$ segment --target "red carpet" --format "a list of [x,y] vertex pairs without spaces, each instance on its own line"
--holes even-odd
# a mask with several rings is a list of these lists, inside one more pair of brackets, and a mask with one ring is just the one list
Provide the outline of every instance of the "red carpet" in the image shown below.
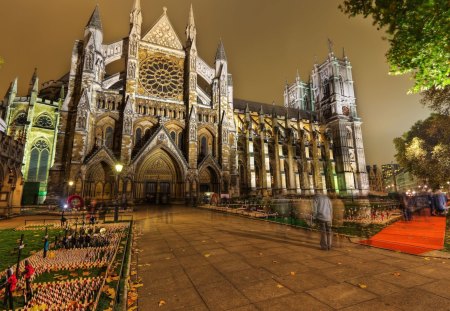
[[361,241],[358,243],[375,247],[393,250],[411,254],[420,254],[434,250],[438,250],[443,249],[446,226],[446,217],[431,217],[427,211],[428,215],[414,215],[413,220],[409,222],[403,221],[398,221],[390,225],[369,239]]

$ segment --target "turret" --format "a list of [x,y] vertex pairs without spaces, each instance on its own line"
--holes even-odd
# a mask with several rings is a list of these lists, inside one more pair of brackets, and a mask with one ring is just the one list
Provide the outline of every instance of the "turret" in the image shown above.
[[142,17],[141,9],[140,0],[135,0],[133,6],[133,7],[130,13],[130,36],[131,36],[135,35],[136,37],[132,39],[140,39],[141,35]]
[[27,94],[30,96],[33,90],[34,89],[38,87],[34,84],[36,84],[36,80],[38,80],[37,73],[37,68],[35,68],[33,73],[32,76],[31,80],[30,80],[28,92]]

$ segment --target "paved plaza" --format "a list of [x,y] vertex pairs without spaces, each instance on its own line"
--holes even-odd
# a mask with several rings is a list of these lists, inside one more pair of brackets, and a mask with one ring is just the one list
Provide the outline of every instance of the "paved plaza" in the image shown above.
[[277,224],[199,209],[182,207],[153,208],[143,207],[136,212],[138,239],[137,251],[138,261],[138,275],[145,285],[139,290],[139,310],[338,310],[450,310],[450,260],[415,256],[357,245],[349,242],[344,238],[335,239],[335,248],[328,252],[319,250],[319,235],[315,232],[300,230]]

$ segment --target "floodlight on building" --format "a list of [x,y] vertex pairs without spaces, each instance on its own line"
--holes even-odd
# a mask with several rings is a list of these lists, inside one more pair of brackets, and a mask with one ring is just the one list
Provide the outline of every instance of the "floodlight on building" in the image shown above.
[[68,183],[69,186],[73,186],[74,185],[74,181],[70,180]]
[[115,165],[115,169],[117,173],[120,173],[122,171],[123,167],[123,165],[119,163],[118,163]]

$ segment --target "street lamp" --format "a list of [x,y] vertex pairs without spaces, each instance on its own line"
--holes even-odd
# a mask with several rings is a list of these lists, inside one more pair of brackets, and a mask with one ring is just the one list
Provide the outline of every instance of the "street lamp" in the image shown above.
[[120,162],[115,165],[116,177],[115,190],[116,200],[114,214],[114,222],[117,222],[118,220],[118,211],[119,205],[118,207],[119,201],[118,194],[118,190],[119,176],[122,170],[123,170],[123,166]]

